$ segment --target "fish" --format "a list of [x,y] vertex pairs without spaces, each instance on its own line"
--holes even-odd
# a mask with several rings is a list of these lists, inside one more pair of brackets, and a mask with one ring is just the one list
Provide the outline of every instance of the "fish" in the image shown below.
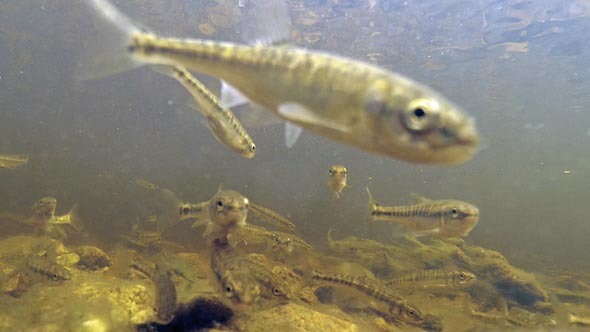
[[133,270],[137,271],[145,277],[150,280],[154,287],[155,301],[154,305],[156,313],[156,322],[160,324],[168,324],[174,317],[175,312],[177,308],[177,292],[174,284],[167,272],[161,270],[160,264],[155,264],[151,266],[142,262],[134,261],[129,265]]
[[267,248],[272,250],[279,249],[288,254],[292,254],[294,247],[293,240],[289,237],[286,238],[281,236],[275,232],[259,227],[251,225],[246,225],[228,234],[228,242],[232,247],[236,247],[242,242],[247,245],[250,243],[261,243],[265,244]]
[[18,155],[0,154],[0,167],[2,167],[10,169],[14,169],[27,163],[28,161],[28,157],[24,155]]
[[261,291],[258,282],[254,277],[248,268],[246,260],[241,259],[236,250],[226,243],[218,239],[213,239],[211,249],[210,265],[216,281],[222,295],[234,305],[250,305],[254,303],[259,299]]
[[128,242],[138,247],[146,249],[159,250],[163,249],[175,252],[181,252],[186,250],[183,246],[171,241],[166,240],[162,237],[162,233],[158,231],[137,231],[131,236],[125,235],[121,235],[122,238]]
[[368,202],[366,221],[382,220],[399,224],[404,228],[409,235],[418,237],[423,236],[431,236],[437,238],[444,238],[463,237],[467,236],[477,223],[479,218],[479,209],[475,206],[463,201],[447,199],[445,200],[433,200],[414,194],[415,204],[411,205],[397,206],[392,206],[388,207],[379,205],[375,200],[367,187],[367,192],[369,197]]
[[188,203],[184,202],[178,204],[178,208],[180,220],[193,219],[201,220],[202,219],[208,219],[208,214],[209,200],[204,202],[196,203]]
[[312,271],[312,280],[331,283],[337,285],[349,287],[362,293],[389,306],[388,312],[393,320],[401,321],[407,324],[415,326],[423,327],[431,321],[434,320],[432,315],[425,315],[417,308],[409,304],[400,296],[392,292],[379,283],[379,281],[371,278],[350,276],[341,274],[325,273],[316,271]]
[[347,178],[348,172],[345,166],[338,165],[334,165],[329,168],[329,178],[327,184],[328,188],[332,191],[336,199],[339,199],[343,189],[350,186],[347,185]]
[[414,289],[433,290],[439,289],[448,290],[458,290],[467,288],[474,284],[476,280],[476,277],[473,273],[465,271],[454,271],[431,270],[427,271],[415,273],[401,277],[387,280],[382,283],[387,287],[396,288],[400,290]]
[[313,249],[313,246],[301,238],[293,234],[279,231],[273,231],[276,235],[280,237],[284,242],[288,242],[292,243],[294,249],[295,248],[299,248],[307,251]]
[[256,146],[247,132],[231,111],[227,108],[222,106],[218,98],[211,92],[195,77],[185,68],[181,66],[156,66],[156,70],[177,80],[189,91],[196,103],[198,111],[204,116],[207,122],[207,126],[217,141],[231,150],[237,153],[244,158],[250,159],[255,156]]
[[78,225],[80,221],[78,209],[78,205],[74,204],[68,213],[64,215],[58,216],[55,215],[57,204],[57,199],[48,196],[39,199],[34,203],[32,208],[33,212],[33,216],[25,220],[24,223],[32,226],[35,234],[44,234],[51,230],[60,232],[58,229],[52,226],[56,225],[67,226],[76,231],[80,231],[82,226]]
[[246,221],[250,205],[249,200],[239,192],[232,190],[223,190],[220,185],[217,192],[209,201],[207,211],[207,226],[202,237],[216,236],[224,239],[231,230],[246,225]]
[[62,266],[52,261],[46,257],[35,255],[27,260],[27,265],[30,269],[47,277],[52,280],[57,281],[70,280],[72,276],[69,270]]
[[85,72],[78,75],[78,79],[90,79],[148,64],[182,66],[190,70],[222,80],[236,89],[251,102],[261,106],[292,124],[319,135],[368,152],[414,163],[442,165],[456,165],[469,160],[476,153],[479,136],[473,119],[455,104],[430,88],[402,75],[368,63],[324,52],[294,47],[249,45],[200,39],[165,38],[139,28],[107,0],[86,0],[97,14],[97,18],[105,25],[101,41],[92,45],[104,49],[95,51],[80,68]]
[[53,225],[66,225],[72,227],[76,231],[81,231],[81,226],[79,225],[80,217],[79,219],[78,205],[74,204],[71,208],[66,215],[57,216],[53,216],[53,217],[49,219],[48,224]]
[[33,205],[33,209],[34,215],[40,218],[49,220],[54,217],[57,205],[57,199],[50,197],[43,197],[36,201]]
[[293,297],[289,284],[283,279],[279,275],[275,275],[271,269],[267,265],[256,259],[249,259],[247,255],[246,257],[240,257],[240,259],[246,259],[248,262],[248,268],[253,277],[262,285],[267,289],[271,298],[279,300],[287,300]]
[[584,317],[569,313],[568,317],[568,321],[570,325],[583,326],[587,327],[590,326],[590,317]]
[[156,191],[160,190],[161,188],[155,184],[152,183],[144,179],[140,178],[136,178],[135,181],[136,184],[144,188],[145,189]]
[[261,220],[269,223],[275,226],[287,229],[287,230],[291,231],[295,230],[295,224],[285,217],[269,209],[259,205],[251,202],[249,211],[256,217]]

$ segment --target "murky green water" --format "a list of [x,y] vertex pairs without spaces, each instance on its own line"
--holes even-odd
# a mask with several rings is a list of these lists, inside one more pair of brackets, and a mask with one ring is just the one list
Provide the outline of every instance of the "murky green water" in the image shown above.
[[[570,312],[588,316],[584,295],[589,291],[586,274],[587,267],[590,227],[585,211],[590,183],[590,114],[586,109],[589,102],[590,50],[586,35],[590,22],[590,6],[583,1],[408,1],[366,0],[288,1],[293,25],[293,42],[298,46],[322,50],[373,63],[425,83],[456,102],[475,118],[482,139],[481,150],[471,161],[455,167],[421,166],[376,156],[306,132],[292,149],[284,146],[282,124],[247,128],[258,147],[255,159],[245,160],[220,145],[187,106],[191,98],[179,84],[145,67],[94,81],[78,82],[73,79],[78,63],[96,37],[91,26],[92,11],[80,4],[63,1],[0,1],[0,154],[23,154],[29,157],[28,163],[13,170],[0,168],[0,211],[30,217],[32,204],[41,197],[52,196],[58,199],[57,215],[64,214],[77,202],[85,227],[84,234],[65,241],[66,246],[91,244],[111,251],[122,235],[131,234],[134,222],[156,214],[160,219],[170,215],[162,198],[134,183],[139,177],[175,192],[184,202],[202,202],[212,197],[220,183],[290,218],[297,226],[296,233],[322,252],[327,253],[326,233],[335,228],[338,239],[351,235],[390,244],[399,242],[399,230],[383,224],[364,225],[368,186],[383,205],[409,204],[411,192],[432,198],[453,198],[468,201],[480,208],[480,221],[465,240],[468,245],[499,251],[513,265],[535,274],[550,295],[558,277],[570,273],[583,285],[569,290],[581,296],[559,297]],[[220,0],[178,1],[135,1],[114,3],[134,19],[162,35],[238,41],[244,24],[242,13],[256,2]],[[163,236],[208,260],[208,253],[200,230],[194,231],[187,222],[167,230]],[[335,201],[326,187],[329,166],[338,164],[348,167],[350,187]],[[2,218],[0,232],[4,240],[31,232],[27,227]],[[218,84],[213,78],[200,77],[217,94]],[[5,256],[0,261],[17,271],[22,268]],[[472,317],[467,320],[479,328],[486,324]],[[5,293],[1,296],[18,305],[19,299]],[[36,284],[25,292],[44,289]],[[0,328],[12,328],[1,320]]]

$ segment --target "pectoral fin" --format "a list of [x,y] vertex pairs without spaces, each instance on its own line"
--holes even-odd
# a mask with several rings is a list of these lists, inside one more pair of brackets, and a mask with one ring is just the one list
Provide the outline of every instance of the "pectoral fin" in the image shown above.
[[206,219],[196,220],[191,226],[191,229],[197,228],[207,224],[210,220]]
[[298,126],[288,122],[285,122],[285,132],[284,130],[285,142],[286,146],[289,148],[293,147],[301,135],[301,134],[303,130],[302,128]]
[[427,198],[415,193],[411,193],[411,196],[414,202],[418,204],[421,203],[426,203],[431,201],[431,200]]
[[298,123],[304,123],[312,125],[324,127],[344,132],[349,132],[349,128],[343,125],[334,122],[328,119],[319,116],[307,108],[303,105],[297,103],[291,102],[287,102],[279,105],[278,112],[280,116],[287,120],[292,121]]
[[230,108],[249,103],[248,97],[246,97],[239,91],[235,88],[224,81],[221,81],[221,90],[220,94],[221,94],[220,102],[223,107]]

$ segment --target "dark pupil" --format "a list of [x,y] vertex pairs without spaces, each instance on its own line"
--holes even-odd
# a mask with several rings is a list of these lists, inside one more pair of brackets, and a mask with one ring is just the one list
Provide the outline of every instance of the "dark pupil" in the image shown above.
[[457,209],[452,209],[452,213],[455,214],[457,214],[458,210],[457,212]]
[[411,316],[415,315],[414,314],[414,312],[415,311],[412,310],[408,311],[408,314]]
[[226,288],[226,292],[229,293],[231,293],[232,289],[231,287],[227,286]]
[[218,207],[223,207],[223,202],[221,201],[217,201],[217,203],[216,203]]
[[413,112],[414,116],[417,116],[415,117],[420,118],[426,115],[426,112],[421,108],[415,108]]
[[466,278],[465,277],[465,275],[461,273],[460,275],[459,273],[459,278],[462,279]]

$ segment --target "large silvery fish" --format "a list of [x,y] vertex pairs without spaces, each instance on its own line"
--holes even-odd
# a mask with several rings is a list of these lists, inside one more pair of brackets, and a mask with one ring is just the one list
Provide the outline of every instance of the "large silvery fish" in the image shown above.
[[[113,32],[109,40],[97,44],[108,48],[108,53],[94,52],[99,59],[93,63],[99,66],[109,66],[114,71],[144,64],[176,65],[224,80],[254,103],[262,106],[295,125],[322,136],[374,153],[416,163],[453,165],[461,163],[471,158],[476,151],[478,136],[474,123],[465,113],[445,98],[429,88],[399,74],[362,62],[326,53],[297,48],[245,45],[196,39],[181,39],[165,38],[138,29],[131,21],[105,0],[87,0],[109,25],[105,30]],[[104,70],[98,74],[85,77],[105,75]]]
[[412,236],[431,236],[437,238],[466,237],[477,223],[479,218],[479,209],[473,205],[459,200],[433,200],[414,194],[415,204],[411,205],[395,206],[382,206],[377,203],[367,187],[367,192],[369,197],[367,211],[367,221],[380,220],[396,223],[400,225]]

